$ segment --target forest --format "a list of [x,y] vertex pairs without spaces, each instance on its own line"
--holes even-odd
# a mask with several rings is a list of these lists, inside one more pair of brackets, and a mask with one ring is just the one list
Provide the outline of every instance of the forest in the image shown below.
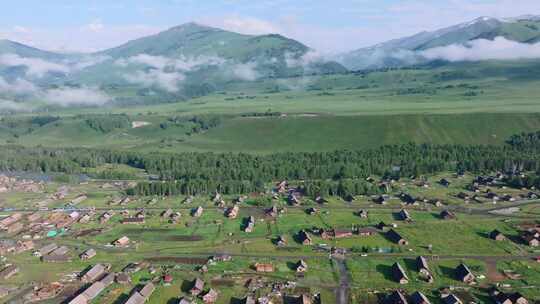
[[[513,172],[538,172],[540,168],[540,133],[513,135],[504,146],[470,145],[442,145],[420,144],[389,145],[378,148],[354,151],[344,150],[314,153],[280,153],[265,155],[257,155],[238,153],[143,153],[125,151],[73,148],[58,148],[7,146],[0,146],[0,171],[11,171],[83,173],[89,168],[94,168],[106,164],[121,164],[145,170],[150,174],[159,176],[159,182],[140,182],[130,193],[143,195],[208,194],[217,191],[226,194],[237,194],[263,191],[267,183],[283,180],[303,181],[304,189],[307,195],[338,195],[344,197],[350,195],[378,193],[382,190],[365,181],[368,176],[379,176],[387,179],[432,174],[440,172],[458,172],[465,171],[478,173],[498,171]],[[539,183],[531,177],[530,180],[515,180],[516,184]]]

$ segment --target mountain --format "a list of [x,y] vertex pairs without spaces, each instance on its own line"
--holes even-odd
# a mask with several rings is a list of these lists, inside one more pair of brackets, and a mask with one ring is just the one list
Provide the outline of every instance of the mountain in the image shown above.
[[482,39],[493,40],[498,37],[513,41],[524,43],[535,43],[540,41],[540,16],[527,15],[514,18],[500,19],[488,17],[480,17],[472,21],[430,32],[422,32],[408,37],[387,41],[374,46],[360,49],[340,55],[337,60],[351,70],[404,66],[412,64],[423,63],[427,61],[420,53],[433,48],[454,45],[463,45],[474,40]]
[[0,39],[0,55],[5,54],[14,54],[23,57],[39,58],[45,60],[60,60],[65,59],[66,55],[42,50],[35,48],[16,42],[9,40],[4,39]]
[[117,47],[90,54],[60,54],[41,50],[10,41],[0,41],[0,76],[9,82],[12,87],[20,79],[29,80],[42,87],[98,88],[113,96],[122,103],[171,101],[203,95],[219,90],[223,90],[229,84],[237,82],[250,82],[266,78],[280,78],[305,75],[339,73],[348,71],[340,63],[324,60],[315,54],[314,50],[295,40],[276,34],[255,36],[236,33],[194,23],[187,23],[153,35],[130,41]]

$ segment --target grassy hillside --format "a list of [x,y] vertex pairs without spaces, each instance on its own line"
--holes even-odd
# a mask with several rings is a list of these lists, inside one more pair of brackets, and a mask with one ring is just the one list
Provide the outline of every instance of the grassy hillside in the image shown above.
[[361,149],[375,147],[386,144],[397,144],[409,142],[447,144],[502,144],[510,135],[526,131],[535,131],[540,129],[540,114],[505,114],[484,113],[478,114],[416,115],[372,115],[340,116],[313,114],[289,115],[285,117],[252,117],[224,116],[218,127],[192,134],[192,124],[186,123],[163,128],[159,125],[168,120],[165,116],[151,116],[136,117],[150,124],[139,128],[126,128],[105,132],[98,131],[88,126],[84,120],[75,118],[64,118],[57,122],[51,123],[26,134],[11,137],[4,131],[0,139],[1,143],[15,143],[23,145],[108,147],[120,149],[137,149],[143,151],[204,151],[265,153],[289,151],[327,151],[341,149]]
[[[277,151],[325,151],[337,149],[359,149],[386,144],[402,143],[411,141],[418,142],[474,144],[499,144],[512,134],[540,129],[540,62],[533,60],[525,61],[467,63],[437,66],[420,69],[408,69],[274,79],[265,79],[250,83],[229,83],[224,91],[182,102],[149,106],[122,107],[72,108],[55,111],[7,116],[11,119],[21,119],[41,115],[60,116],[60,120],[42,125],[33,125],[26,122],[17,124],[0,123],[0,143],[16,143],[24,145],[110,147],[125,149],[181,151],[224,151],[266,153]],[[121,127],[104,132],[91,128],[82,115],[103,115],[108,113],[127,114],[131,122],[145,122],[139,128]],[[192,131],[195,125],[189,119],[202,115],[219,117],[221,123],[208,129]]]

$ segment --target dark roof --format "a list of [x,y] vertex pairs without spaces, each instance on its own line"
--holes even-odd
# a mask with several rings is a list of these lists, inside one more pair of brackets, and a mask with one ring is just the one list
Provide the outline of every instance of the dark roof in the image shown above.
[[410,297],[412,304],[431,304],[431,302],[427,298],[425,295],[418,291],[415,291]]
[[399,263],[394,263],[392,266],[392,275],[396,281],[400,281],[400,280],[404,279],[408,280],[408,277],[406,273],[402,267]]
[[464,280],[467,276],[472,275],[473,275],[469,268],[464,264],[462,263],[455,269],[456,277],[460,280]]
[[386,234],[389,239],[394,242],[397,243],[401,240],[403,240],[403,237],[398,233],[395,230],[391,229]]
[[393,291],[387,298],[386,304],[408,304],[408,302],[404,295],[399,291]]
[[418,270],[424,269],[429,270],[429,265],[426,258],[422,256],[420,256],[416,258],[416,263]]

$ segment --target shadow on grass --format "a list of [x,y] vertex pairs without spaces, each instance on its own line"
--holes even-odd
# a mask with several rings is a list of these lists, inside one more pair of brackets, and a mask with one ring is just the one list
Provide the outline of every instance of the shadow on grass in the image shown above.
[[441,265],[440,264],[439,268],[443,276],[446,277],[450,278],[454,280],[456,280],[456,276],[455,269],[453,268]]
[[129,296],[130,295],[123,293],[125,294],[121,294],[113,303],[114,304],[123,304],[128,300]]
[[182,283],[181,287],[181,291],[185,293],[189,293],[189,292],[192,288],[194,284],[193,281],[185,280]]
[[385,279],[390,281],[394,281],[392,274],[392,266],[380,264],[376,266],[376,270],[383,275]]

